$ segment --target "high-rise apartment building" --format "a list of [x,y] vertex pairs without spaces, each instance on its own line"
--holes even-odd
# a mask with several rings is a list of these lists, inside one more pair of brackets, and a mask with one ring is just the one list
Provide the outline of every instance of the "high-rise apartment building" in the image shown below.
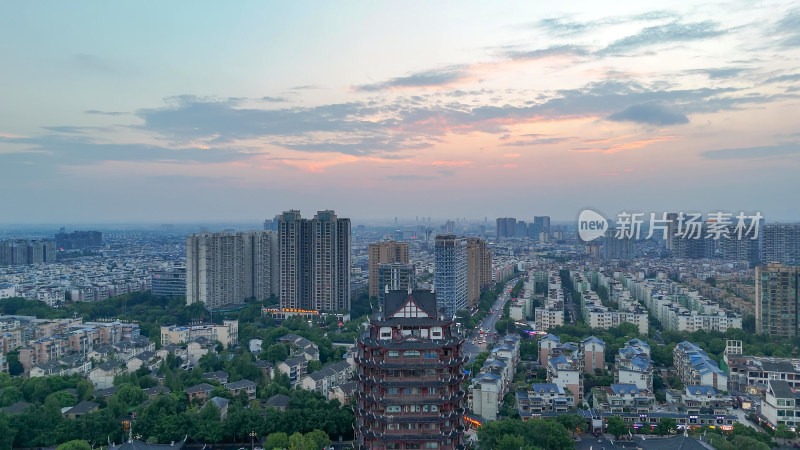
[[514,228],[514,237],[520,238],[524,238],[528,237],[528,224],[524,221],[517,221]]
[[723,260],[744,261],[748,262],[754,266],[760,264],[763,251],[763,229],[756,233],[756,228],[754,227],[742,233],[741,240],[739,237],[734,226],[727,227],[727,237],[721,236],[718,241],[719,255]]
[[763,227],[763,254],[761,259],[764,263],[775,262],[791,265],[800,265],[800,224],[768,224]]
[[439,308],[444,308],[448,317],[453,317],[458,310],[467,309],[467,243],[465,238],[460,238],[450,234],[436,235],[435,241],[434,262],[434,287]]
[[551,230],[551,223],[550,216],[534,216],[534,223],[538,228],[540,232],[546,232],[549,234]]
[[76,231],[69,233],[61,232],[55,235],[56,247],[66,250],[73,249],[80,249],[92,247],[100,247],[102,244],[102,232],[98,231]]
[[[673,250],[673,238],[677,232],[678,224],[678,213],[667,213],[666,218],[668,222],[666,223],[667,229],[667,235],[664,244],[666,250],[671,251]],[[654,231],[654,235],[659,237],[663,237],[663,234],[659,234]]]
[[303,219],[297,210],[285,211],[279,218],[280,276],[280,304],[282,308],[329,311],[350,310],[350,246],[351,224],[348,218],[338,218],[332,210],[319,211],[312,219]]
[[16,239],[18,240],[0,241],[0,265],[17,265],[47,263],[56,261],[56,245],[54,241],[50,240],[34,240]]
[[170,298],[186,296],[186,267],[177,267],[170,270],[157,271],[151,272],[151,293],[155,296],[161,296]]
[[498,218],[496,221],[497,238],[507,238],[514,237],[515,230],[516,226],[516,218]]
[[771,262],[764,266],[756,266],[755,279],[755,322],[757,335],[763,333],[776,336],[798,336],[798,301],[800,301],[800,266],[789,267],[779,263]]
[[492,282],[492,258],[491,251],[487,248],[485,240],[476,238],[467,238],[467,248],[466,252],[467,260],[467,302],[470,308],[477,306],[482,289],[487,286]]
[[198,302],[203,303],[207,309],[217,309],[240,304],[251,298],[261,301],[268,299],[271,294],[277,294],[278,260],[277,235],[267,231],[251,231],[236,233],[229,232],[215,233],[205,232],[193,234],[186,239],[186,300],[189,305]]
[[618,238],[616,236],[616,231],[612,229],[605,232],[605,241],[602,250],[603,259],[616,260],[629,260],[634,258],[635,252],[633,239],[627,236]]
[[416,288],[416,278],[415,267],[413,264],[401,263],[382,263],[378,265],[377,274],[379,288],[378,293],[379,304],[382,304],[387,290],[407,290]]
[[381,308],[383,312],[372,320],[369,327],[358,340],[355,376],[357,387],[354,394],[356,400],[355,449],[429,449],[452,450],[464,448],[464,418],[466,411],[465,393],[462,383],[466,377],[462,369],[469,358],[462,354],[463,340],[451,332],[452,319],[439,314],[436,297],[430,291],[418,290],[410,292],[404,291],[389,291]]
[[409,244],[405,242],[388,241],[369,244],[369,297],[379,297],[379,290],[383,290],[383,285],[380,284],[377,276],[379,264],[386,263],[395,263],[408,264],[409,260]]

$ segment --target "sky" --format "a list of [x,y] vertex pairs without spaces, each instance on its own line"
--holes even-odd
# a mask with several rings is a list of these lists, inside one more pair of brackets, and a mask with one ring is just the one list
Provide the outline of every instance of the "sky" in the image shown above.
[[407,217],[528,218],[541,214],[569,221],[587,206],[611,215],[621,211],[760,212],[768,222],[800,220],[800,3],[774,1],[684,2],[485,2],[445,1],[363,2],[205,2],[7,1],[0,5],[0,223],[96,223],[260,220],[289,209],[300,209],[306,217],[324,208],[355,219]]

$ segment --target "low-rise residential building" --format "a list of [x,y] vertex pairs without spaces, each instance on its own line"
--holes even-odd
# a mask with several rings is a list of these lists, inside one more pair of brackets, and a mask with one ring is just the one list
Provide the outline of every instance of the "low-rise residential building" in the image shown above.
[[625,347],[621,348],[615,358],[615,382],[619,384],[634,384],[640,389],[652,392],[653,388],[653,368],[650,356],[650,348],[648,344],[638,339],[634,339],[627,342]]
[[685,385],[693,385],[710,386],[717,390],[728,391],[728,378],[726,373],[720,369],[716,362],[710,359],[705,351],[698,346],[688,341],[684,341],[676,345],[673,351],[674,360],[674,364],[678,376]]
[[523,420],[533,417],[538,417],[545,412],[550,412],[565,413],[570,411],[575,403],[574,396],[572,393],[568,393],[564,388],[553,383],[533,383],[529,388],[516,390],[516,407]]
[[189,326],[180,326],[170,325],[161,327],[161,341],[162,345],[175,344],[183,344],[201,337],[213,342],[217,341],[226,347],[238,344],[238,320],[224,320],[222,325],[213,324]]
[[105,389],[113,386],[114,377],[120,374],[125,373],[126,369],[124,365],[117,361],[108,361],[92,369],[89,373],[88,378],[93,384],[96,389]]
[[187,392],[189,402],[199,401],[201,403],[205,403],[214,387],[213,385],[206,383],[201,383],[187,388],[185,390],[186,394]]
[[671,408],[687,412],[691,414],[725,414],[733,404],[733,400],[730,396],[722,394],[711,386],[688,385],[682,390],[670,389],[666,391],[666,402]]
[[615,383],[610,386],[596,387],[592,389],[592,407],[605,412],[618,413],[628,412],[645,413],[651,411],[655,402],[655,398],[652,392],[645,389],[641,389],[634,384],[619,384]]
[[246,379],[245,379],[225,384],[225,387],[230,390],[233,396],[237,396],[245,392],[249,400],[255,400],[256,396],[256,383]]
[[775,427],[782,424],[786,425],[791,428],[796,428],[800,427],[800,390],[791,386],[790,384],[783,380],[768,380],[761,407],[761,416],[770,426]]
[[280,372],[286,374],[289,378],[292,385],[298,383],[307,372],[307,368],[308,360],[302,356],[295,356],[288,359],[277,364],[277,367]]
[[353,370],[352,366],[345,361],[330,364],[315,372],[304,376],[301,380],[301,385],[303,389],[309,390],[313,390],[321,394],[327,398],[332,388],[352,378]]

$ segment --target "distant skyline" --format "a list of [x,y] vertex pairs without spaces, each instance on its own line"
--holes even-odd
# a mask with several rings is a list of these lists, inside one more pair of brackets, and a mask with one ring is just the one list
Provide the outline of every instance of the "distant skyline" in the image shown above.
[[232,4],[213,2],[7,2],[0,4],[0,208],[0,224],[167,223],[258,222],[289,209],[300,209],[306,218],[325,208],[356,221],[398,217],[531,217],[549,214],[555,221],[571,220],[587,206],[611,216],[620,211],[760,211],[768,221],[800,221],[800,176],[800,5],[795,1],[733,2],[559,2],[314,2],[290,3],[243,1]]

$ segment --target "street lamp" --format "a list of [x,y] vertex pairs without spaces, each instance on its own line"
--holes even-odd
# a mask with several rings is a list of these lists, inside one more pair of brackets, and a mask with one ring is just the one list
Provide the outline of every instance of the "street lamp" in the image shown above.
[[255,431],[251,431],[249,434],[249,435],[251,438],[251,450],[254,449],[254,439],[257,434]]

